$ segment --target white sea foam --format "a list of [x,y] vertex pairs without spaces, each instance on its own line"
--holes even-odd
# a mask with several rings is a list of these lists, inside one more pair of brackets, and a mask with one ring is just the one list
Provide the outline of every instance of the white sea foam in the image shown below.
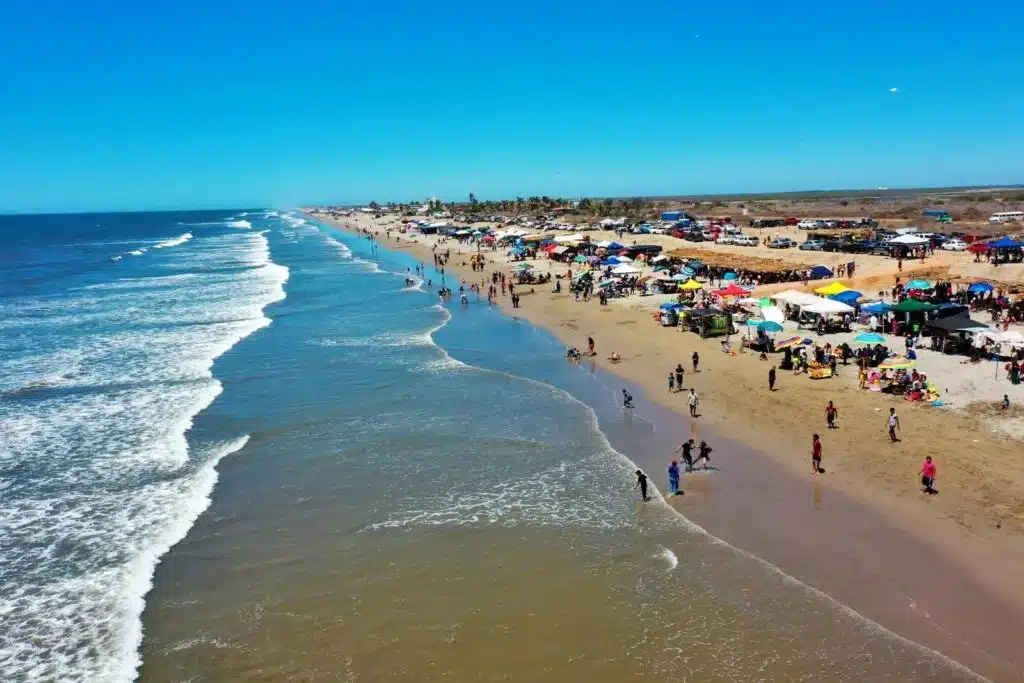
[[227,222],[226,225],[230,227],[236,228],[247,229],[252,227],[252,223],[247,220],[241,219],[243,220],[236,220]]
[[144,254],[149,250],[145,247],[142,247],[135,250],[129,251],[126,255],[136,256],[140,256]]
[[194,237],[191,232],[187,232],[177,237],[158,243],[153,246],[154,249],[159,249],[168,248],[181,245]]
[[[219,459],[243,447],[247,436],[223,444],[190,444],[185,440],[194,416],[215,400],[222,386],[212,375],[213,361],[251,332],[270,323],[262,308],[283,297],[289,270],[270,261],[266,236],[243,232],[193,240],[174,253],[171,266],[199,271],[128,279],[72,293],[65,298],[25,298],[0,302],[0,340],[8,351],[0,359],[0,426],[0,536],[4,544],[4,560],[0,565],[0,620],[0,667],[4,680],[27,681],[117,682],[132,680],[140,663],[141,613],[157,559],[182,537],[209,501]],[[32,347],[14,345],[23,336],[37,341]]]
[[673,551],[666,547],[660,546],[660,551],[657,557],[665,561],[670,570],[675,569],[678,565],[678,557]]

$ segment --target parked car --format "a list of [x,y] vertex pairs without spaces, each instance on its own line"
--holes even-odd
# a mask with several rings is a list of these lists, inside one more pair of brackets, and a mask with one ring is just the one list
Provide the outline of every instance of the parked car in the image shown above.
[[750,235],[741,235],[743,234],[734,236],[734,244],[742,246],[751,246],[755,247],[759,245],[759,241],[757,237]]
[[968,247],[967,243],[958,239],[952,239],[945,242],[941,245],[941,249],[951,251],[966,251]]
[[768,244],[768,248],[779,249],[784,249],[791,248],[795,246],[795,242],[788,238],[777,238],[773,240]]
[[841,252],[845,251],[846,243],[840,240],[831,239],[829,240],[825,240],[822,245],[822,250],[830,252]]
[[708,229],[706,229],[701,232],[702,236],[705,241],[715,241],[717,234],[716,232]]
[[684,233],[683,239],[694,242],[703,242],[704,238],[700,232],[692,231]]
[[820,240],[808,240],[799,245],[799,250],[810,250],[819,251],[823,250],[824,245],[824,241]]
[[735,244],[736,236],[731,234],[725,233],[721,233],[718,237],[716,241],[719,244]]
[[797,228],[807,230],[819,228],[818,221],[814,220],[802,220],[797,224]]

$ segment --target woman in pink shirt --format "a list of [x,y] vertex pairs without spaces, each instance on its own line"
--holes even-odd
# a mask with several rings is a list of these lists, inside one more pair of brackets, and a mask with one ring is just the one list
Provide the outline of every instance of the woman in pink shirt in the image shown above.
[[937,471],[936,465],[933,461],[931,456],[926,456],[921,471],[921,482],[924,487],[924,492],[930,494],[938,493],[933,487]]

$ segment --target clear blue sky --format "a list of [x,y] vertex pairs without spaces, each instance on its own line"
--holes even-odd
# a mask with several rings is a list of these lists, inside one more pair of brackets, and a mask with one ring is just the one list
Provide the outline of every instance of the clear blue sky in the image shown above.
[[467,197],[635,195],[1024,182],[1024,3],[994,0],[975,5],[949,2],[773,3],[589,2],[362,2],[233,0],[164,2],[36,0],[6,3],[0,33],[0,212],[272,205]]

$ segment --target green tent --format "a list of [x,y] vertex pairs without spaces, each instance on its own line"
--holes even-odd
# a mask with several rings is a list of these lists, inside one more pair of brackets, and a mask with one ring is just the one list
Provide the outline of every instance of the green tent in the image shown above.
[[895,312],[905,313],[916,312],[924,312],[933,311],[936,307],[935,305],[917,300],[912,298],[908,298],[891,308]]

